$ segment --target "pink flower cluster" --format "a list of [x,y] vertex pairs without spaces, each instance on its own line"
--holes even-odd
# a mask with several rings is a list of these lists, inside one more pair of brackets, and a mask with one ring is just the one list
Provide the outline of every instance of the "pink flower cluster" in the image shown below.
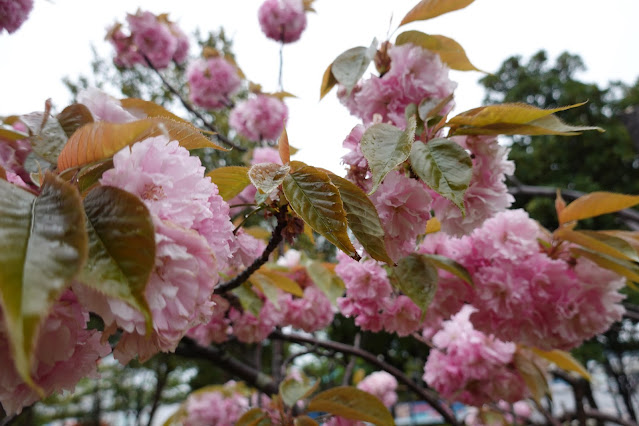
[[172,60],[182,64],[187,58],[189,45],[188,38],[180,28],[165,15],[157,16],[150,12],[138,10],[136,14],[127,16],[127,21],[130,33],[127,35],[122,29],[122,24],[117,23],[108,31],[107,38],[116,49],[116,56],[114,60],[117,65],[125,67],[131,67],[137,64],[147,65],[145,57],[157,68],[166,68]]
[[287,295],[284,321],[282,325],[289,325],[294,328],[303,330],[309,333],[323,329],[330,325],[334,317],[333,308],[328,298],[319,288],[314,285],[310,285],[304,289],[303,297],[300,298]]
[[259,22],[263,33],[269,38],[284,43],[290,43],[299,40],[307,24],[307,20],[302,0],[266,0],[260,7],[258,13]]
[[11,34],[18,30],[28,17],[33,7],[33,0],[0,0],[0,35],[4,29]]
[[190,92],[190,100],[197,106],[208,109],[219,109],[227,106],[231,104],[230,97],[240,88],[241,80],[236,67],[228,61],[222,57],[212,57],[207,59],[200,58],[190,63],[187,72],[187,76]]
[[114,123],[124,123],[131,122],[143,117],[137,117],[122,107],[121,102],[99,89],[91,87],[80,91],[77,98],[78,103],[85,105],[92,114],[94,121],[104,121]]
[[481,225],[485,220],[506,209],[511,205],[514,199],[508,192],[505,182],[505,176],[514,174],[514,163],[507,159],[509,149],[499,145],[496,136],[478,136],[472,135],[451,138],[472,153],[473,170],[470,185],[464,196],[465,216],[461,212],[452,202],[433,192],[433,209],[442,226],[442,230],[450,235],[460,236],[468,234],[474,229]]
[[405,336],[419,329],[421,325],[421,311],[407,296],[394,294],[386,273],[381,264],[373,260],[363,260],[358,262],[342,253],[338,253],[338,263],[335,269],[336,274],[343,280],[346,286],[346,295],[338,300],[338,306],[340,311],[345,317],[355,317],[355,324],[365,330],[378,332],[383,329],[389,332],[395,332],[401,336]]
[[[8,181],[24,188],[29,188],[32,183],[30,176],[24,166],[26,160],[29,154],[32,151],[29,139],[11,140],[0,137],[0,166],[5,172]],[[18,121],[11,125],[16,131],[26,133],[28,128],[22,123]]]
[[398,397],[396,391],[398,383],[394,376],[385,371],[377,371],[365,377],[361,382],[357,384],[357,388],[373,395],[380,399],[384,405],[388,408],[392,407],[397,401]]
[[[65,291],[42,324],[38,338],[31,373],[34,381],[48,396],[54,392],[64,390],[72,391],[79,380],[84,377],[97,377],[96,367],[98,360],[112,352],[109,344],[101,341],[102,332],[85,329],[90,315],[78,302],[72,291]],[[15,369],[7,338],[6,326],[0,309],[0,380],[0,403],[7,414],[20,413],[23,407],[27,406],[40,399],[39,395],[22,380]]]
[[74,287],[83,304],[101,316],[107,327],[120,327],[124,333],[114,351],[116,358],[125,363],[137,355],[143,361],[159,351],[172,351],[187,331],[195,325],[206,322],[212,317],[214,304],[210,296],[218,279],[218,271],[227,267],[232,255],[233,229],[228,213],[228,206],[218,194],[217,187],[207,178],[198,158],[190,156],[187,150],[162,135],[144,140],[122,150],[114,156],[114,168],[104,173],[100,183],[121,188],[138,196],[148,208],[155,224],[156,242],[156,264],[144,293],[153,315],[153,332],[151,336],[145,336],[145,324],[141,313],[119,300],[109,299],[95,291],[80,285]]
[[424,380],[445,398],[451,401],[456,400],[470,405],[477,406],[501,399],[510,402],[519,401],[527,396],[527,389],[525,383],[512,363],[516,345],[498,340],[493,335],[486,335],[474,329],[468,317],[476,310],[471,305],[465,305],[459,313],[443,323],[443,329],[433,336],[433,342],[437,349],[431,350],[425,366]]
[[401,128],[405,128],[405,108],[411,104],[419,105],[424,99],[443,99],[452,93],[457,85],[448,78],[448,69],[441,61],[438,54],[410,44],[405,44],[398,46],[391,46],[388,52],[391,59],[390,70],[381,77],[373,76],[366,80],[360,81],[353,90],[349,93],[343,88],[338,91],[339,98],[352,114],[362,119],[365,124],[373,122],[375,115],[380,115],[383,122],[389,122]]
[[184,426],[232,426],[249,408],[249,400],[238,388],[238,384],[233,381],[223,384],[222,389],[208,390],[200,390],[195,392],[189,396],[185,404],[187,416],[183,421]]
[[[624,309],[619,302],[624,298],[618,291],[625,283],[624,279],[582,257],[573,260],[569,253],[553,259],[540,250],[538,239],[545,238],[537,223],[521,210],[509,211],[498,214],[468,236],[458,240],[440,234],[436,243],[428,242],[433,236],[427,236],[421,250],[447,255],[460,263],[469,271],[474,283],[472,290],[451,276],[439,283],[433,306],[440,310],[427,313],[430,325],[437,322],[437,316],[447,312],[438,305],[438,301],[450,298],[447,303],[450,309],[466,301],[477,308],[470,318],[477,329],[492,334],[505,341],[513,341],[546,350],[555,349],[571,349],[587,339],[606,330],[613,322],[621,319]],[[450,245],[448,251],[441,249]]]
[[229,125],[243,137],[251,141],[259,142],[266,140],[277,140],[280,136],[284,128],[288,115],[288,109],[284,103],[276,97],[260,94],[245,101],[238,104],[231,112],[229,116]]

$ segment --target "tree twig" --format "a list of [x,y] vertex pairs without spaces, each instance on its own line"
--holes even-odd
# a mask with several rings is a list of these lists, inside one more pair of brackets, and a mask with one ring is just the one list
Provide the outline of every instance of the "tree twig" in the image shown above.
[[444,421],[454,426],[460,425],[451,409],[440,402],[436,395],[430,393],[428,390],[421,387],[406,376],[403,372],[391,365],[378,359],[374,354],[352,346],[337,342],[320,340],[310,337],[289,333],[285,334],[275,330],[269,337],[273,339],[283,340],[296,343],[305,343],[315,345],[339,352],[356,356],[383,370],[393,375],[400,382],[404,384],[422,399],[427,402],[443,417]]

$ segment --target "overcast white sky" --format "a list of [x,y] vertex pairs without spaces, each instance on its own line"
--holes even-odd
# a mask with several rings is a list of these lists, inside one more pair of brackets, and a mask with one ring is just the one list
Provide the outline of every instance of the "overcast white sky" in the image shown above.
[[[238,61],[248,78],[263,85],[266,90],[277,90],[278,44],[263,37],[257,22],[257,9],[263,0],[210,0],[206,1],[176,0],[35,0],[35,6],[30,18],[16,34],[0,36],[0,115],[20,114],[42,109],[44,100],[51,97],[56,105],[63,106],[69,101],[69,96],[61,81],[62,77],[90,74],[91,42],[101,53],[110,54],[112,48],[103,40],[106,27],[139,7],[157,13],[167,12],[189,34],[197,27],[204,31],[224,26],[233,39]],[[427,21],[410,24],[404,28],[452,37],[462,44],[475,65],[487,71],[495,71],[505,58],[517,54],[527,57],[542,48],[547,50],[552,58],[565,50],[582,55],[589,70],[581,76],[585,80],[604,84],[611,79],[633,83],[639,75],[639,25],[639,0],[477,0],[465,9]],[[341,142],[356,122],[336,100],[334,92],[318,103],[319,84],[326,66],[341,52],[351,47],[370,44],[373,38],[384,40],[406,13],[416,4],[418,0],[316,0],[317,14],[310,14],[307,29],[299,42],[286,46],[284,52],[284,88],[299,98],[287,100],[290,112],[288,131],[291,144],[302,149],[296,158],[341,173],[338,157],[342,155]],[[460,83],[456,93],[457,113],[481,104],[483,91],[476,83],[481,73],[452,72],[452,78]],[[192,54],[198,54],[192,45]]]

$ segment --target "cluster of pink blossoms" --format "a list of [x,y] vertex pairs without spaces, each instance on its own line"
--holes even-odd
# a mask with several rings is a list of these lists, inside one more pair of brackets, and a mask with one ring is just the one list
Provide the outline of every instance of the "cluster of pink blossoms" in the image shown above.
[[[27,189],[31,186],[32,182],[30,177],[24,166],[27,157],[32,150],[31,145],[28,139],[12,140],[0,137],[0,167],[5,173],[7,181]],[[14,130],[25,133],[27,129],[25,125],[18,121],[12,125]]]
[[145,57],[157,68],[166,68],[173,61],[180,63],[184,62],[188,55],[189,42],[188,38],[180,28],[165,15],[157,16],[147,11],[139,11],[134,15],[128,14],[127,19],[129,34],[124,33],[121,23],[116,23],[109,31],[107,38],[115,48],[116,52],[115,63],[120,66],[131,67],[137,64],[147,65]]
[[365,124],[369,124],[374,121],[374,116],[380,115],[383,122],[389,122],[401,128],[405,128],[405,108],[411,104],[419,105],[424,99],[443,99],[453,93],[456,84],[449,79],[448,68],[441,61],[438,54],[410,44],[405,44],[398,46],[391,46],[387,52],[391,59],[390,70],[380,77],[374,76],[357,84],[349,94],[343,87],[338,93],[341,101],[349,110],[352,114],[362,119]]
[[220,426],[232,426],[249,408],[249,399],[238,388],[237,382],[229,381],[218,390],[205,391],[201,390],[190,395],[187,400],[185,405],[187,416],[183,420],[183,426],[207,426],[211,425]]
[[260,94],[245,101],[238,104],[231,112],[229,116],[229,125],[243,137],[251,141],[258,142],[266,140],[277,140],[283,131],[288,115],[288,109],[284,103],[276,97]]
[[269,38],[282,43],[290,43],[299,40],[307,24],[307,20],[305,12],[304,5],[302,0],[266,0],[259,8],[258,15],[260,26],[264,34]]
[[231,105],[230,97],[240,88],[241,80],[236,67],[224,58],[219,56],[208,58],[200,58],[190,63],[187,72],[187,76],[190,92],[189,97],[191,101],[197,106],[208,109],[218,109]]
[[[440,282],[433,304],[434,310],[427,312],[429,324],[437,325],[439,315],[451,314],[446,309],[452,310],[467,301],[477,308],[470,318],[476,328],[505,341],[512,341],[544,349],[571,349],[587,339],[606,330],[613,322],[621,319],[624,309],[619,302],[624,298],[618,291],[625,283],[623,278],[581,257],[574,259],[567,253],[554,259],[540,249],[538,240],[545,238],[538,225],[523,210],[510,210],[498,214],[468,236],[456,240],[444,235],[427,236],[420,251],[445,255],[454,259],[468,270],[475,285],[471,288],[450,275]],[[446,298],[445,304],[438,304]]]
[[389,332],[395,332],[401,336],[405,336],[419,329],[421,325],[421,310],[406,295],[398,295],[394,293],[386,273],[379,262],[372,260],[362,260],[358,262],[342,253],[338,253],[338,263],[335,269],[336,274],[344,281],[346,288],[346,295],[338,300],[338,306],[341,313],[347,317],[355,317],[355,324],[365,330],[378,332],[383,329]]
[[451,401],[459,401],[470,405],[477,406],[494,401],[503,400],[510,402],[520,401],[527,396],[527,386],[513,364],[513,359],[516,349],[516,344],[501,341],[490,335],[486,335],[474,329],[469,317],[475,310],[472,306],[466,305],[452,319],[443,323],[443,329],[434,335],[433,342],[437,349],[431,350],[425,366],[424,380],[445,398]]
[[[38,336],[31,373],[35,384],[41,388],[45,395],[64,390],[72,391],[79,380],[85,377],[97,377],[97,361],[111,352],[109,344],[101,339],[102,333],[96,330],[87,331],[86,326],[90,316],[71,291],[66,291],[61,296],[43,322]],[[40,399],[39,395],[22,380],[15,369],[7,336],[6,326],[0,309],[0,387],[0,403],[5,412],[10,415],[21,412],[22,408]]]
[[0,0],[0,35],[4,29],[11,34],[18,30],[20,27],[28,17],[33,7],[33,0]]

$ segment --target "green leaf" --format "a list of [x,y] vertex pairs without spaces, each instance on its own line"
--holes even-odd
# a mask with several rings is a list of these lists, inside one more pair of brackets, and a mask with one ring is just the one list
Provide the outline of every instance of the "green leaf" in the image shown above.
[[311,279],[315,284],[328,298],[335,307],[336,305],[337,298],[342,296],[345,290],[345,286],[341,279],[336,274],[321,263],[316,261],[310,261],[306,266],[307,271]]
[[466,268],[457,262],[452,259],[448,258],[444,256],[432,254],[423,254],[433,265],[440,269],[442,269],[454,275],[463,280],[467,283],[472,286],[474,285],[472,278]]
[[259,296],[254,291],[249,284],[245,283],[231,291],[239,298],[241,304],[244,309],[248,311],[256,317],[258,317],[263,305],[263,302]]
[[10,348],[17,372],[26,383],[32,386],[31,364],[41,320],[47,316],[52,306],[80,271],[87,257],[87,235],[84,226],[84,217],[80,195],[74,187],[51,174],[47,173],[39,197],[0,179],[0,297]]
[[404,162],[409,157],[415,136],[416,124],[416,120],[414,116],[407,121],[406,131],[404,131],[392,125],[384,123],[376,124],[368,128],[364,133],[360,143],[362,152],[366,158],[372,173],[373,185],[371,190],[368,195],[374,193],[382,182],[385,176],[396,167]]
[[284,403],[289,407],[293,407],[298,401],[306,396],[310,390],[311,390],[315,387],[315,383],[311,383],[306,377],[305,380],[299,381],[292,378],[288,378],[281,382],[279,388],[279,392]]
[[274,163],[259,163],[252,166],[251,167],[248,172],[248,176],[251,182],[258,190],[262,194],[268,195],[278,188],[282,183],[290,171],[290,167],[287,165],[281,165]]
[[335,59],[330,68],[335,80],[344,86],[350,91],[364,74],[375,55],[378,40],[374,40],[370,47],[357,47],[349,49],[341,54]]
[[89,109],[83,104],[76,103],[68,106],[62,110],[61,114],[58,114],[57,119],[68,138],[78,129],[84,125],[94,121],[93,116]]
[[349,227],[357,239],[372,258],[390,264],[394,264],[386,251],[384,239],[384,231],[375,206],[362,190],[358,186],[347,180],[332,173],[326,172],[334,185],[338,188],[347,216],[347,220]]
[[433,299],[437,290],[438,276],[437,270],[426,255],[414,253],[399,260],[398,264],[393,269],[391,275],[391,283],[398,289],[407,296],[425,313]]
[[351,257],[358,255],[348,237],[346,215],[339,191],[326,174],[318,169],[294,160],[291,164],[291,172],[284,178],[283,185],[284,195],[297,215],[317,232]]
[[320,89],[320,100],[327,94],[328,94],[333,87],[338,83],[334,76],[332,72],[332,62],[324,72]]
[[251,285],[261,291],[264,296],[271,302],[278,311],[280,310],[279,297],[278,293],[277,288],[268,278],[263,275],[254,273],[248,280]]
[[38,155],[49,162],[55,164],[67,141],[67,136],[64,130],[58,121],[49,114],[50,110],[50,102],[47,101],[45,112],[35,112],[21,116],[20,119],[28,128],[31,134],[30,140],[33,151]]
[[465,8],[475,0],[421,0],[415,7],[408,12],[401,22],[400,26],[404,25],[408,23],[420,20],[425,20],[433,18],[449,12]]
[[628,195],[608,192],[592,192],[573,201],[565,207],[559,216],[559,223],[562,224],[598,216],[619,211],[633,206],[639,204],[639,196]]
[[210,177],[213,183],[217,185],[220,195],[225,201],[229,201],[243,191],[251,182],[248,176],[249,167],[233,166],[228,166],[215,169],[208,173],[206,176]]
[[452,92],[450,95],[442,99],[435,99],[425,98],[418,106],[418,113],[419,117],[423,122],[427,122],[431,119],[435,117],[439,116],[442,111],[454,98],[454,94]]
[[469,154],[459,144],[447,139],[434,139],[426,143],[415,143],[410,154],[411,167],[416,174],[430,187],[435,191],[452,202],[465,214],[464,195],[469,186],[472,175],[472,161]]
[[343,386],[333,388],[318,394],[309,402],[308,411],[321,411],[353,420],[359,420],[382,426],[395,425],[394,420],[392,415],[378,398],[368,393],[353,387]]
[[151,273],[155,265],[155,240],[154,225],[148,209],[137,196],[116,187],[102,186],[92,190],[83,201],[87,219],[86,225],[89,238],[89,254],[87,262],[79,277],[80,281],[85,285],[109,297],[123,301],[142,313],[146,321],[147,331],[150,335],[153,324],[150,310],[145,297],[145,289]]
[[483,71],[474,66],[468,58],[463,48],[459,43],[452,39],[441,35],[431,35],[418,31],[407,31],[397,36],[396,44],[400,45],[409,43],[423,48],[436,53],[440,56],[441,61],[451,69],[462,71]]

